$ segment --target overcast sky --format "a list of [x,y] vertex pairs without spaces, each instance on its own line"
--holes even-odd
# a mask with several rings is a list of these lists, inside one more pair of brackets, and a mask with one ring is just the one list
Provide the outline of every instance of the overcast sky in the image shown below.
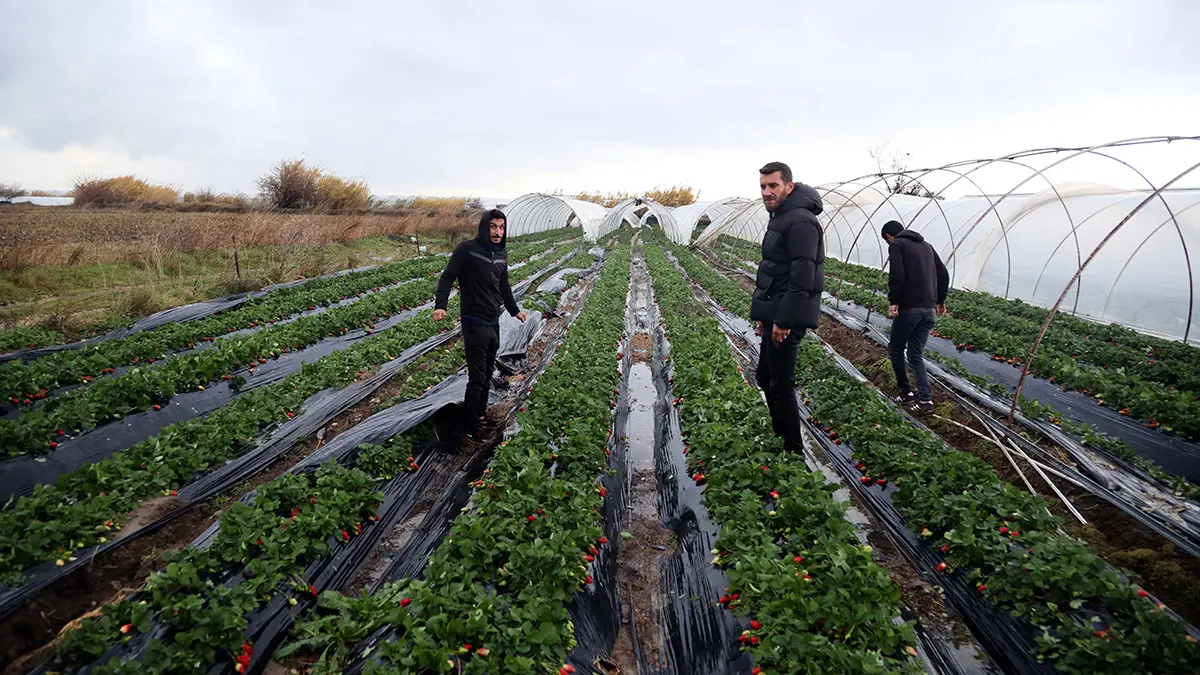
[[[30,188],[67,188],[78,175],[133,173],[190,190],[208,184],[221,191],[253,193],[257,176],[280,158],[298,156],[338,174],[367,180],[376,194],[427,194],[511,197],[530,191],[631,190],[682,183],[700,188],[702,199],[757,194],[757,167],[776,159],[791,163],[799,179],[816,185],[873,171],[869,149],[887,141],[919,167],[1043,146],[1083,145],[1146,135],[1200,133],[1200,3],[1195,0],[1043,2],[870,1],[734,3],[728,0],[657,1],[356,2],[125,2],[0,0],[0,179]],[[1140,159],[1156,181],[1200,159],[1200,147],[1176,147]]]

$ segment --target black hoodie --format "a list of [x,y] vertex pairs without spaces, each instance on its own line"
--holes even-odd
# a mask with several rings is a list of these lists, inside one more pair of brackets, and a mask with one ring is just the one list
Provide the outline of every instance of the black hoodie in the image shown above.
[[945,303],[949,286],[949,276],[946,268],[934,248],[917,232],[906,229],[899,233],[889,245],[889,285],[888,296],[889,304],[896,305],[901,309],[932,308]]
[[465,322],[473,321],[494,324],[498,322],[502,304],[512,316],[516,316],[520,311],[514,298],[509,280],[506,249],[507,229],[498,246],[490,241],[490,213],[485,211],[480,221],[477,238],[457,244],[438,283],[435,300],[435,309],[445,309],[453,282],[458,281],[461,298],[461,313]]
[[758,269],[756,285],[751,307],[751,319],[773,323],[782,328],[817,328],[819,324],[821,296],[824,286],[824,269],[825,249],[822,228],[817,217],[823,210],[822,200],[816,190],[802,183],[796,183],[791,193],[771,216],[762,243],[762,259]]

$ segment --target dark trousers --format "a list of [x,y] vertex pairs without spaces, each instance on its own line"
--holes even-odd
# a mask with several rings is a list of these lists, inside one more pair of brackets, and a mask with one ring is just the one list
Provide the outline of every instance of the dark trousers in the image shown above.
[[765,395],[775,434],[782,438],[790,449],[802,448],[802,427],[796,396],[795,385],[798,345],[805,333],[805,329],[793,329],[787,338],[777,347],[770,337],[774,325],[770,322],[764,322],[759,357],[756,372],[756,382]]
[[464,401],[464,407],[468,415],[467,424],[468,428],[475,428],[480,420],[486,413],[492,374],[499,345],[499,324],[463,324],[463,337],[465,353],[468,369],[468,381]]
[[935,312],[933,308],[901,309],[899,315],[893,320],[888,351],[900,393],[908,393],[912,391],[907,373],[905,356],[915,375],[917,387],[916,396],[919,401],[931,401],[931,387],[923,356],[929,334],[936,324]]

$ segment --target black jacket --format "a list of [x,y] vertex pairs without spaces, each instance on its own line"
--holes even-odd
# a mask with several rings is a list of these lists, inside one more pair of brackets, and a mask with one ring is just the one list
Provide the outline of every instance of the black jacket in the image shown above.
[[507,254],[505,249],[507,230],[498,247],[490,242],[489,221],[484,220],[480,222],[478,235],[475,239],[462,242],[456,246],[445,269],[440,277],[435,298],[435,309],[446,309],[451,286],[457,279],[461,298],[461,315],[492,323],[498,322],[502,304],[512,316],[516,316],[520,311],[514,298],[508,275]]
[[824,270],[825,250],[822,226],[816,217],[823,211],[822,200],[814,188],[797,182],[792,192],[771,216],[762,244],[762,257],[757,274],[756,286],[751,306],[751,320],[770,322],[783,328],[815,328],[819,325],[821,297],[824,287]]
[[931,308],[945,303],[949,287],[949,276],[946,268],[934,248],[917,232],[905,229],[889,244],[889,285],[888,298],[889,304],[898,306],[902,309],[921,308]]

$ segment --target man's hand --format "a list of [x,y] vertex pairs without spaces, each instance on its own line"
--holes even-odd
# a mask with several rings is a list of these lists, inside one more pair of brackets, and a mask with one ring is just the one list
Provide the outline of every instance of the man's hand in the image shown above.
[[763,322],[757,320],[755,330],[755,336],[762,336],[763,326]]
[[772,330],[772,340],[776,347],[780,346],[784,340],[790,335],[790,329],[780,328],[779,326],[775,325]]
[[433,321],[439,321],[443,320],[446,316],[446,310],[442,309],[436,309],[433,314]]
[[516,316],[517,319],[522,322],[522,323],[526,321],[527,317],[526,312],[524,311],[520,311]]
[[936,308],[936,315],[941,316],[947,314],[947,309],[945,304],[939,304]]
[[889,318],[895,319],[894,318],[898,317],[900,311],[898,305],[893,304],[889,306],[888,314]]

